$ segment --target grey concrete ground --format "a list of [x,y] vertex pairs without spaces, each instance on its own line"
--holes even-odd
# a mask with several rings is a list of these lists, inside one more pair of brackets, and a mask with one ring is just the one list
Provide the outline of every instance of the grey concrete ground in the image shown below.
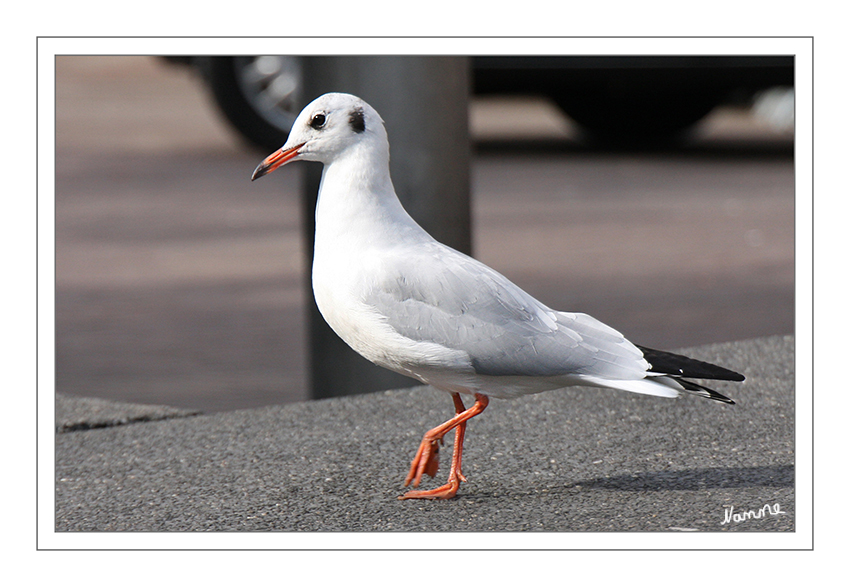
[[[248,177],[264,154],[245,146],[218,117],[196,79],[151,58],[66,56],[56,61],[56,389],[63,394],[220,412],[307,399],[304,314],[307,300],[299,206],[299,171],[296,165],[252,185]],[[536,99],[473,100],[470,112],[476,147],[472,170],[474,254],[553,308],[587,313],[615,327],[637,343],[662,349],[793,333],[794,321],[794,168],[792,137],[767,129],[743,113],[729,109],[711,116],[692,143],[668,152],[604,152],[586,148],[575,140],[569,121],[551,104]]]
[[[469,423],[463,470],[469,480],[452,501],[398,501],[407,467],[424,432],[453,414],[448,395],[423,387],[349,397],[196,416],[170,408],[103,403],[64,397],[57,403],[56,468],[56,531],[521,531],[793,531],[795,527],[794,379],[794,338],[786,335],[687,349],[692,356],[719,363],[747,374],[745,384],[719,383],[715,388],[739,402],[734,407],[691,396],[673,400],[595,389],[576,389],[506,401],[494,400],[486,411]],[[725,511],[743,512],[777,504],[783,513],[724,525]],[[447,456],[436,481],[445,479]]]

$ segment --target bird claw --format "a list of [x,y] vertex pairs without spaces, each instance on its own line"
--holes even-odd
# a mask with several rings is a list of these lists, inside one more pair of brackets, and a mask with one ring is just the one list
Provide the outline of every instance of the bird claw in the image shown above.
[[410,470],[405,480],[404,486],[408,486],[412,481],[414,487],[418,487],[421,480],[422,475],[426,474],[433,478],[437,474],[439,467],[439,447],[442,442],[442,438],[438,438],[430,439],[426,437],[422,441],[416,455],[411,463]]
[[439,467],[439,448],[442,443],[438,444],[436,442],[432,444],[432,450],[425,464],[423,472],[433,478],[437,474]]
[[461,480],[466,481],[462,478],[450,477],[449,482],[440,487],[429,490],[411,490],[398,497],[399,500],[414,499],[449,499],[455,497],[460,485]]

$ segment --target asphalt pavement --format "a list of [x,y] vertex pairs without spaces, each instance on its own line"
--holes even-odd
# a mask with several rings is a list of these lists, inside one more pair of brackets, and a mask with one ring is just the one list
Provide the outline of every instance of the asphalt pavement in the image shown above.
[[[397,501],[408,466],[423,433],[454,413],[449,396],[427,386],[205,415],[165,406],[143,406],[63,396],[57,402],[55,529],[59,532],[174,531],[394,532],[617,531],[671,532],[692,531],[774,532],[795,530],[794,375],[794,337],[776,336],[689,348],[681,352],[745,373],[745,383],[718,382],[715,389],[737,401],[732,406],[688,395],[675,400],[581,387],[508,401],[496,400],[468,425],[464,456],[465,482],[456,498],[445,501]],[[447,456],[440,472],[426,487],[445,480]]]

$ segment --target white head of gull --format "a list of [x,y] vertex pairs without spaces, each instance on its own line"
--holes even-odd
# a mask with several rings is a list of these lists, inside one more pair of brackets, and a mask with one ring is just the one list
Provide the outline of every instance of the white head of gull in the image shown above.
[[[447,499],[455,496],[463,477],[461,463],[466,422],[487,408],[488,397],[509,398],[578,385],[609,388],[670,398],[685,392],[731,404],[732,400],[688,378],[742,381],[744,376],[727,369],[671,353],[636,346],[617,331],[586,314],[552,310],[485,264],[436,241],[407,214],[396,196],[389,173],[389,143],[380,114],[360,98],[339,92],[319,96],[297,116],[285,145],[257,166],[252,181],[291,161],[321,161],[324,165],[317,206],[312,284],[318,308],[329,325],[352,348],[373,363],[414,378],[452,394],[456,415],[424,435],[404,483],[417,488],[424,473],[434,477],[439,466],[438,449],[444,435],[455,429],[455,442],[448,483],[433,490],[410,490],[399,498]],[[467,409],[460,396],[472,396],[475,402]]]

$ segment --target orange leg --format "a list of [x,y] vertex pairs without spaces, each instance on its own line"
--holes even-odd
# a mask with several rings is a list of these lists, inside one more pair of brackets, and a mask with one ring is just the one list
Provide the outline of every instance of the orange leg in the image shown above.
[[456,415],[448,421],[426,433],[412,462],[411,467],[403,485],[408,486],[412,480],[414,488],[418,486],[423,473],[433,476],[436,472],[438,465],[438,458],[439,444],[445,434],[454,428],[456,429],[452,461],[448,482],[439,488],[425,491],[409,491],[398,499],[447,499],[455,496],[461,481],[467,481],[461,472],[461,464],[466,422],[483,411],[489,403],[488,397],[482,394],[475,393],[476,401],[472,407],[466,409],[458,393],[452,393],[453,400],[456,408]]
[[[423,472],[433,478],[436,474],[439,468],[439,450],[444,441],[442,437],[431,442],[431,449],[424,466]],[[466,422],[461,422],[455,429],[455,442],[454,446],[462,446],[466,426]],[[458,393],[451,393],[455,406],[456,414],[460,414],[466,410],[462,400]],[[411,466],[411,470],[406,480],[405,485],[409,484],[410,481],[414,476],[416,472]],[[420,445],[419,453],[415,459],[424,458],[424,446]],[[466,481],[458,468],[458,476],[462,481]],[[418,479],[414,485],[418,487]]]
[[[456,475],[460,481],[466,482],[466,478],[461,474],[461,461],[459,452],[463,452],[453,450],[452,470],[456,471]],[[466,427],[466,420],[456,427],[455,432],[455,436],[454,447],[462,447],[463,445]],[[451,395],[456,409],[456,414],[460,414],[467,410],[459,394],[455,393]]]

